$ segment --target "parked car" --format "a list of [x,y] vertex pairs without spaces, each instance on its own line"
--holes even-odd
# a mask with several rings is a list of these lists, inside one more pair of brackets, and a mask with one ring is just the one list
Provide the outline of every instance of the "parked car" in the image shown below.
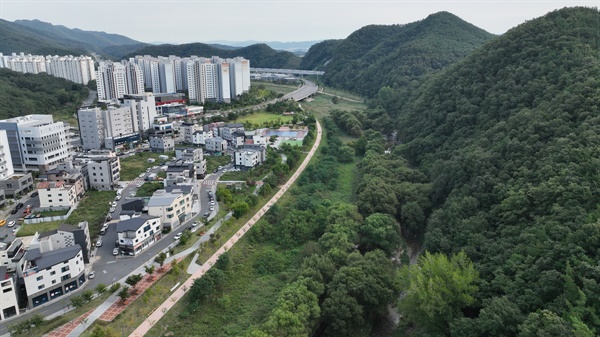
[[8,224],[8,227],[14,227],[16,223],[16,221],[12,220],[14,221],[10,221]]
[[34,197],[38,196],[38,192],[36,191],[34,192],[29,196]]
[[115,199],[117,201],[119,201],[121,199],[121,195],[117,195]]
[[17,207],[16,209],[15,207],[11,212],[11,214],[16,214],[18,211]]
[[25,205],[23,203],[19,203],[16,205],[16,209],[20,209]]
[[96,242],[96,247],[101,247],[102,245],[102,241],[100,237]]
[[119,240],[116,240],[115,245],[115,247],[119,247]]
[[113,255],[115,256],[119,255],[119,250],[118,248],[114,248],[113,251]]
[[6,224],[6,220],[2,219],[1,221],[0,219],[0,227],[4,226]]
[[95,277],[95,271],[91,271],[88,276],[88,279],[94,279]]
[[114,213],[116,211],[116,207],[111,207],[109,211],[110,213]]
[[206,212],[204,215],[204,217],[208,218],[210,216],[210,212]]
[[113,201],[111,205],[111,207],[117,207],[117,202],[115,201]]
[[145,174],[146,173],[142,173],[137,177],[142,178],[144,178]]
[[177,233],[174,237],[174,240],[179,240],[181,237],[181,233]]
[[210,206],[209,209],[210,211],[214,211],[214,206]]

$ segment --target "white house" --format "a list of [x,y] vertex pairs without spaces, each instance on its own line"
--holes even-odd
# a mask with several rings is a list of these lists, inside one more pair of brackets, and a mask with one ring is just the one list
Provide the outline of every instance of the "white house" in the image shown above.
[[56,229],[41,233],[36,233],[31,241],[29,245],[29,249],[38,248],[41,253],[49,252],[58,249],[78,245],[81,247],[84,261],[84,263],[89,263],[89,259],[91,252],[91,241],[88,223],[87,221],[83,221],[76,226],[62,224]]
[[117,224],[117,230],[119,245],[119,247],[124,253],[137,255],[161,238],[162,234],[162,222],[160,218],[155,216],[145,216],[137,217],[122,221]]
[[150,136],[149,139],[150,147],[152,151],[159,152],[166,152],[173,151],[173,150],[175,146],[175,142],[172,136],[167,135],[163,135],[157,136],[159,135],[155,136]]
[[8,318],[15,316],[19,314],[19,309],[18,305],[16,292],[15,285],[11,276],[7,274],[7,268],[4,266],[0,266],[0,322]]
[[227,141],[220,137],[216,137],[208,139],[205,142],[205,148],[207,151],[216,152],[224,152],[227,148]]
[[167,187],[163,190],[156,190],[148,202],[148,214],[152,216],[160,217],[165,227],[175,228],[191,216],[192,204],[193,199],[192,194],[193,189],[192,186],[183,185],[185,186],[171,186]]
[[76,205],[79,200],[76,185],[70,185],[63,181],[44,181],[37,184],[37,188],[39,193],[40,207],[72,207]]
[[214,137],[213,135],[213,131],[211,130],[206,131],[202,130],[198,130],[200,131],[195,131],[192,136],[192,144],[197,145],[205,145],[206,140]]
[[261,163],[262,163],[260,150],[256,149],[251,149],[242,149],[238,151],[234,152],[234,163],[236,167],[248,169],[253,168]]
[[43,253],[37,248],[29,249],[25,255],[25,261],[18,271],[19,276],[23,278],[26,292],[28,299],[28,307],[33,308],[58,298],[78,288],[86,282],[85,271],[82,248],[78,245],[62,248]]

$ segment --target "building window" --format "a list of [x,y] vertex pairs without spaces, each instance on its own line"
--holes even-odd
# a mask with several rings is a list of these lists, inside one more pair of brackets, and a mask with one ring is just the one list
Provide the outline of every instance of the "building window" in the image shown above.
[[66,274],[61,277],[61,281],[64,281],[69,279],[70,278],[71,278],[70,274]]
[[66,266],[61,268],[61,272],[64,272],[69,271],[69,266]]
[[35,279],[38,281],[41,281],[43,278],[43,276],[39,276]]
[[50,274],[50,275],[54,275],[57,273],[55,271],[51,271]]
[[45,285],[40,285],[39,287],[38,285],[38,290],[44,289],[45,287]]
[[7,293],[13,290],[11,289],[13,288],[5,288],[7,289],[3,289],[3,293]]

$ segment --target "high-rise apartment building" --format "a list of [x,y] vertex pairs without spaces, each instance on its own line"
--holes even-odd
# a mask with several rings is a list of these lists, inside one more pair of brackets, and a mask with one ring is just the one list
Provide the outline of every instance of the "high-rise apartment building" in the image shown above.
[[96,74],[94,68],[94,63],[92,58],[88,56],[57,56],[25,55],[23,52],[18,55],[14,52],[11,56],[0,54],[0,68],[7,68],[17,72],[38,74],[45,72],[53,76],[62,78],[85,85],[90,81],[96,79]]
[[123,63],[115,63],[107,61],[108,62],[100,62],[96,75],[98,96],[98,100],[110,100],[123,98],[124,95],[129,94],[140,94],[144,93],[143,77],[143,73],[140,67],[136,64],[131,64],[125,60]]

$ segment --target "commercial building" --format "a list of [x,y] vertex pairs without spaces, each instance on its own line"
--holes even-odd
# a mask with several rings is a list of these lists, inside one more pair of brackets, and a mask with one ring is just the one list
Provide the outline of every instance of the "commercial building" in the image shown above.
[[7,268],[4,266],[0,266],[0,323],[8,318],[15,316],[19,314],[19,309],[18,304],[15,284],[12,277],[7,273]]
[[90,188],[98,190],[110,190],[117,186],[120,179],[120,161],[116,153],[109,150],[92,150],[84,154],[77,156],[76,159],[80,162],[82,173],[88,180],[88,184]]
[[184,221],[191,217],[193,186],[169,186],[162,190],[155,191],[148,203],[148,215],[159,217],[162,221],[163,226],[173,229],[180,225]]
[[161,238],[162,234],[162,225],[161,218],[154,216],[143,215],[143,216],[128,219],[121,221],[117,224],[117,228],[119,247],[126,255],[137,255]]
[[78,244],[70,247],[61,248],[43,253],[37,248],[29,249],[25,255],[25,260],[18,270],[18,274],[23,280],[28,300],[28,307],[33,308],[58,298],[78,288],[86,282],[85,271],[82,250]]
[[65,224],[61,224],[57,229],[41,233],[35,235],[30,244],[28,249],[39,249],[41,253],[45,253],[59,249],[78,245],[82,250],[82,254],[84,263],[89,263],[92,245],[89,230],[89,226],[87,221],[84,221],[75,226]]
[[26,172],[31,170],[45,172],[49,167],[66,160],[69,155],[69,151],[67,139],[67,131],[68,125],[62,122],[54,122],[52,115],[27,115],[24,116],[0,120],[0,130],[5,130],[10,151],[13,166],[15,171],[20,172]]

